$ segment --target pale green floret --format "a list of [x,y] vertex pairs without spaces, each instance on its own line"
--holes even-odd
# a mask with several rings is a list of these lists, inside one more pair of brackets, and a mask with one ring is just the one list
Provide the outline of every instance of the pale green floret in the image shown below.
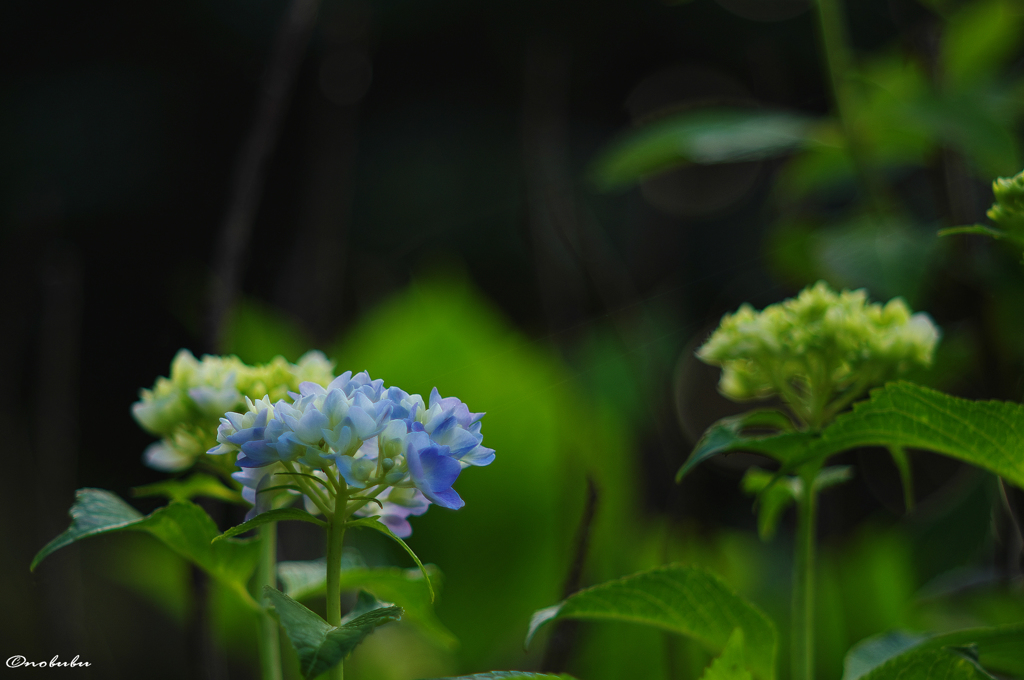
[[[333,379],[333,364],[321,352],[311,351],[302,356],[296,365],[279,356],[267,363],[253,366],[247,365],[235,356],[204,355],[201,360],[182,348],[172,360],[169,377],[158,377],[152,389],[140,390],[140,400],[132,405],[132,414],[142,428],[162,439],[145,450],[144,460],[150,467],[170,472],[187,469],[215,445],[219,420],[225,412],[241,410],[247,399],[257,400],[269,395],[271,402],[286,398],[288,391],[297,391],[301,382],[312,382],[327,386]],[[218,461],[234,469],[234,461],[222,458]]]
[[991,220],[1011,234],[1024,237],[1024,171],[1010,178],[998,178],[993,183],[993,193],[996,201],[986,214]]
[[913,314],[900,297],[884,305],[868,303],[865,290],[836,292],[820,281],[792,299],[769,306],[759,313],[745,303],[733,314],[726,315],[717,329],[696,354],[702,361],[723,368],[719,389],[725,396],[739,401],[780,395],[790,406],[796,416],[809,426],[820,427],[872,386],[885,383],[912,368],[929,366],[940,333],[926,313]]

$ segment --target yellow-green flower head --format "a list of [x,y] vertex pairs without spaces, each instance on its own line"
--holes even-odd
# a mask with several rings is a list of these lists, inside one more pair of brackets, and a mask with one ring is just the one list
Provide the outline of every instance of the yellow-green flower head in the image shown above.
[[294,365],[279,356],[265,364],[250,366],[234,356],[204,356],[200,360],[183,348],[172,360],[169,377],[159,377],[152,389],[140,390],[140,400],[132,405],[132,415],[142,428],[162,439],[146,449],[143,458],[147,466],[166,471],[176,471],[188,468],[214,444],[220,417],[227,412],[241,409],[247,399],[255,400],[268,396],[274,401],[284,398],[290,390],[297,390],[302,381],[326,385],[333,380],[333,364],[320,352],[310,351]]
[[835,292],[824,282],[818,282],[792,299],[769,306],[758,312],[746,303],[734,313],[724,316],[719,327],[696,354],[703,362],[723,367],[719,389],[725,396],[738,401],[780,395],[803,421],[818,425],[827,420],[870,387],[885,382],[914,367],[930,365],[939,330],[925,313],[912,314],[902,299],[896,298],[884,305],[868,303],[865,290]]
[[987,214],[990,219],[1008,232],[1019,236],[1024,235],[1024,171],[1010,178],[997,178],[993,184],[993,193],[996,201],[989,210]]

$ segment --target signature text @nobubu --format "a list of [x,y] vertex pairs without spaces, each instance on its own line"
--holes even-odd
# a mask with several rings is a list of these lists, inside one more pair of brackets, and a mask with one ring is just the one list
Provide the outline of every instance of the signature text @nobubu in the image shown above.
[[7,659],[6,664],[8,668],[27,667],[41,667],[45,668],[64,667],[76,668],[87,667],[91,666],[90,662],[80,661],[78,654],[70,661],[60,661],[58,655],[54,655],[51,660],[35,662],[27,660],[25,656],[16,655]]

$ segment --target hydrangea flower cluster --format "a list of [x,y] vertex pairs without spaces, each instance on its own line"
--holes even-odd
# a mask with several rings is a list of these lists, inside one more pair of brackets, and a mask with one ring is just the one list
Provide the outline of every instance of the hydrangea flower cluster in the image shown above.
[[140,400],[132,405],[132,415],[143,429],[162,438],[144,451],[143,460],[150,467],[169,473],[188,469],[215,443],[219,420],[226,411],[244,407],[246,398],[255,399],[267,395],[276,401],[305,381],[327,385],[333,378],[333,364],[319,351],[308,352],[294,365],[279,356],[264,365],[249,366],[234,356],[204,356],[199,361],[187,350],[181,349],[171,363],[170,377],[159,377],[153,388],[140,390]]
[[928,367],[940,332],[927,314],[912,314],[903,300],[897,297],[885,305],[868,303],[865,290],[835,292],[824,282],[818,282],[792,299],[769,306],[759,313],[745,303],[736,313],[724,315],[719,327],[696,354],[703,362],[723,367],[719,389],[725,396],[738,401],[780,395],[804,422],[816,426],[831,418],[870,387],[885,382],[914,367]]
[[482,446],[481,413],[472,413],[457,397],[442,398],[435,387],[427,404],[419,394],[411,395],[397,387],[383,388],[383,380],[371,380],[368,374],[346,372],[325,386],[313,381],[304,382],[286,399],[272,401],[270,395],[258,400],[246,399],[247,411],[225,413],[217,433],[217,445],[207,452],[212,455],[232,455],[241,469],[232,476],[243,485],[243,497],[254,505],[249,517],[290,502],[287,494],[302,494],[310,513],[336,514],[338,499],[343,499],[345,515],[377,515],[400,538],[412,534],[408,516],[423,514],[431,504],[458,510],[464,503],[452,486],[464,467],[489,465],[494,459],[494,450]]
[[997,178],[993,183],[993,193],[996,201],[988,211],[987,216],[1013,238],[1019,242],[1024,240],[1024,171],[1010,178]]

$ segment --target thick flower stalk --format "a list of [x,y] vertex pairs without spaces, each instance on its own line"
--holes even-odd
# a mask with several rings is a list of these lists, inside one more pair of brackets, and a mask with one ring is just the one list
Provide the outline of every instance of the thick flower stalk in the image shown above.
[[901,375],[913,367],[929,367],[940,332],[926,313],[912,314],[902,299],[896,298],[886,304],[868,303],[865,290],[835,292],[824,282],[819,282],[793,298],[758,311],[745,304],[735,313],[726,315],[717,329],[696,354],[703,362],[723,367],[719,390],[727,397],[740,401],[779,395],[806,427],[819,428],[870,388]]
[[178,472],[193,466],[215,442],[219,421],[225,412],[245,407],[245,399],[258,399],[268,394],[273,401],[280,399],[303,382],[326,384],[333,380],[333,365],[321,352],[309,351],[294,365],[279,357],[263,365],[249,366],[234,356],[204,356],[199,361],[187,350],[181,349],[171,363],[170,376],[158,378],[152,389],[141,389],[139,401],[132,405],[132,415],[142,428],[162,439],[145,449],[143,460],[149,467],[168,472]]
[[254,505],[249,517],[291,503],[297,493],[303,496],[308,511],[329,517],[378,516],[397,536],[404,537],[412,533],[407,517],[423,514],[431,504],[456,510],[465,504],[452,485],[465,467],[487,465],[495,459],[493,450],[482,446],[481,413],[472,413],[457,397],[442,398],[435,388],[427,405],[420,395],[411,395],[396,387],[384,389],[382,380],[371,380],[368,374],[346,372],[325,386],[305,381],[288,398],[272,402],[269,396],[258,400],[246,399],[247,411],[226,413],[217,432],[217,445],[207,452],[212,455],[231,455],[241,469],[232,476],[244,486],[243,497]]

